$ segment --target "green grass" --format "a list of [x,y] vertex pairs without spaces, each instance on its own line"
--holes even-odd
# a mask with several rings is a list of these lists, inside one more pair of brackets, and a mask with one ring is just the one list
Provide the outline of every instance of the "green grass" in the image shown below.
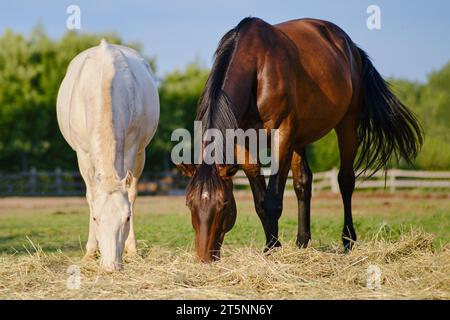
[[[81,201],[75,205],[51,204],[37,208],[2,207],[0,198],[0,253],[25,253],[32,247],[29,240],[38,245],[46,252],[52,252],[60,250],[69,255],[80,255],[86,240],[88,228],[88,219],[87,206]],[[382,194],[374,197],[357,196],[354,202],[354,218],[356,231],[360,240],[371,238],[378,233],[395,239],[409,227],[420,228],[435,236],[434,246],[439,247],[450,242],[450,200],[445,196],[430,197],[426,195],[410,197],[401,195],[394,197]],[[141,246],[192,247],[194,234],[190,219],[190,214],[185,207],[183,197],[146,197],[139,200],[135,224],[137,238]],[[312,234],[314,246],[325,246],[340,243],[340,234],[342,229],[343,217],[340,199],[336,196],[319,197],[313,200],[312,217]],[[237,197],[238,209],[238,218],[234,227],[225,237],[225,246],[245,246],[254,245],[264,247],[264,236],[261,224],[254,211],[251,197]],[[294,198],[288,196],[284,205],[285,211],[280,221],[280,236],[283,241],[295,241],[297,229],[296,202]],[[24,199],[23,202],[32,202],[34,199]]]

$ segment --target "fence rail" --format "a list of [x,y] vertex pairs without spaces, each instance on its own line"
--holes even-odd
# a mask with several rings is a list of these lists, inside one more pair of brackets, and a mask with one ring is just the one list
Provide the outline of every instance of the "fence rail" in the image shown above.
[[[393,192],[399,189],[412,188],[441,188],[443,189],[450,188],[450,171],[424,171],[408,170],[392,169],[385,172],[377,172],[371,178],[363,177],[357,179],[355,189],[376,189],[385,188]],[[338,174],[337,168],[332,170],[313,174],[313,191],[330,190],[334,193],[339,193]],[[248,182],[243,172],[239,172],[234,180],[234,186],[247,186]],[[292,172],[289,172],[288,184],[292,185]],[[270,175],[270,170],[268,169],[263,171],[266,178]]]
[[79,195],[85,193],[85,185],[79,172],[63,171],[57,168],[56,170],[49,172],[42,172],[32,169],[28,172],[12,173],[14,174],[4,173],[0,173],[0,196],[21,195],[27,196],[44,195],[53,195],[57,196],[70,195]]
[[[0,196],[54,196],[85,195],[85,185],[79,171],[63,171],[59,169],[44,172],[33,169],[27,172],[9,174],[0,172]],[[379,172],[367,179],[357,178],[356,189],[386,189],[392,192],[401,189],[424,188],[431,188],[450,189],[450,171],[419,171],[392,169],[385,172]],[[144,173],[140,180],[138,188],[140,194],[183,194],[188,180],[176,172],[159,172],[157,173]],[[313,178],[313,191],[328,190],[334,193],[339,193],[338,176],[338,169],[333,169],[329,171],[314,173]],[[249,187],[249,183],[243,172],[239,171],[233,180],[236,188],[245,189]],[[292,173],[289,173],[288,186],[292,186]],[[264,173],[268,178],[270,171],[265,169]]]
[[[78,171],[63,171],[59,169],[52,171],[38,171],[32,168],[30,171],[17,173],[5,173],[0,172],[0,196],[77,196],[84,195],[86,191],[85,183]],[[169,194],[174,193],[178,190],[184,189],[187,180],[176,173],[168,172],[158,172],[156,173],[144,173],[141,178],[138,187],[139,194]]]

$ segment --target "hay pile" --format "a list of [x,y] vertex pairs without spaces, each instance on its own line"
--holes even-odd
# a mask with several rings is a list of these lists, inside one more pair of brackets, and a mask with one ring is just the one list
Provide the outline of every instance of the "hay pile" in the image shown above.
[[[382,238],[360,243],[348,254],[343,254],[340,246],[324,248],[311,248],[300,250],[287,242],[282,249],[268,256],[261,254],[260,248],[224,248],[222,261],[211,264],[197,263],[192,249],[144,248],[138,257],[128,260],[124,271],[110,274],[101,271],[98,267],[98,262],[82,262],[78,259],[69,258],[62,253],[46,254],[39,250],[29,255],[22,256],[0,255],[0,299],[201,299],[389,299],[393,298],[424,299],[450,299],[450,245],[435,251],[432,246],[432,236],[419,231],[409,231],[394,242]],[[67,289],[67,268],[71,265],[79,265],[81,274],[79,289]],[[367,280],[374,265],[381,272],[379,289],[367,288]]]

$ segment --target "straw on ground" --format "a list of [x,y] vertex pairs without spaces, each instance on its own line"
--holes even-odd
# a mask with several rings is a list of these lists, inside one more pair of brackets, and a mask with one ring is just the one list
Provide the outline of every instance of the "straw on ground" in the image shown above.
[[[212,264],[202,264],[197,261],[192,248],[178,249],[163,247],[142,247],[139,256],[127,261],[124,271],[111,274],[105,273],[98,268],[98,261],[83,262],[77,258],[67,256],[62,252],[46,254],[35,244],[36,250],[27,255],[0,255],[0,299],[40,299],[44,298],[57,299],[232,299],[386,299],[390,298],[411,299],[450,299],[450,246],[446,245],[438,249],[433,249],[433,236],[418,230],[410,230],[404,232],[396,241],[383,234],[378,234],[371,240],[358,243],[354,250],[347,254],[343,253],[340,245],[324,247],[310,247],[299,251],[292,243],[286,243],[283,248],[268,256],[261,254],[260,247],[225,247],[222,260]],[[381,272],[379,289],[367,287],[368,266],[377,266]],[[73,275],[67,273],[67,268],[73,265],[80,267],[79,289],[67,288],[67,278]]]

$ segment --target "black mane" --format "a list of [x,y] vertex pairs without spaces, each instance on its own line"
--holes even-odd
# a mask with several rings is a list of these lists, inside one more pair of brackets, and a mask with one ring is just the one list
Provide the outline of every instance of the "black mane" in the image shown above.
[[[196,121],[202,121],[203,133],[208,129],[213,128],[220,130],[224,135],[226,129],[236,129],[238,126],[238,122],[232,109],[230,99],[222,89],[225,76],[234,53],[239,36],[239,32],[243,26],[255,19],[249,17],[243,19],[237,26],[226,33],[220,41],[214,55],[214,62],[209,76],[198,105],[196,116]],[[203,192],[208,192],[212,194],[223,187],[219,176],[215,166],[208,165],[202,162],[198,167],[187,188],[187,193],[190,199],[200,199]]]
[[209,76],[199,102],[196,117],[196,121],[202,121],[204,131],[210,128],[214,128],[219,129],[224,134],[226,129],[234,129],[238,127],[238,123],[232,109],[230,100],[226,93],[222,90],[223,82],[235,49],[239,36],[239,32],[242,27],[257,18],[246,17],[237,26],[226,33],[222,38],[214,55],[214,62]]

